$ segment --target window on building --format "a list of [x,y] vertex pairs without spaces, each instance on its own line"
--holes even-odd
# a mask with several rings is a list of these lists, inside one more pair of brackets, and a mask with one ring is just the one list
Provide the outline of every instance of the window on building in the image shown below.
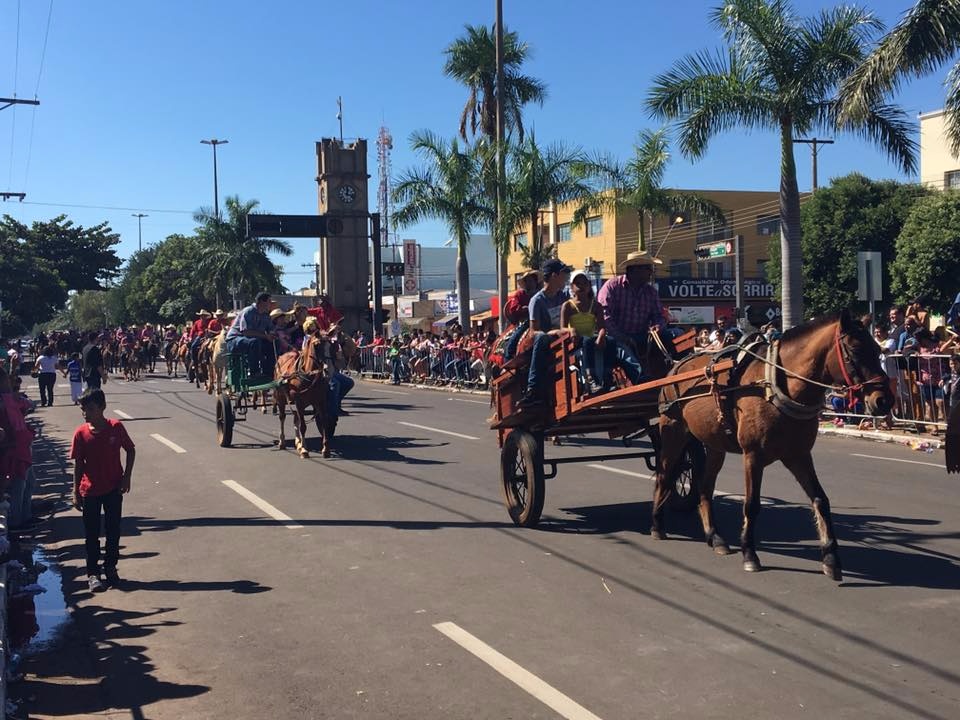
[[960,170],[953,171],[945,172],[944,183],[945,190],[960,190]]
[[558,242],[566,242],[572,240],[572,232],[570,223],[566,223],[558,225],[558,237],[557,235]]
[[701,271],[701,277],[713,279],[732,279],[734,274],[733,269],[732,258],[728,258],[723,260],[704,262]]
[[779,233],[780,225],[779,215],[757,215],[757,233],[762,236],[771,236]]
[[527,233],[515,233],[514,240],[514,250],[518,250],[522,247],[523,248],[527,248]]
[[589,237],[600,236],[603,232],[603,220],[602,216],[597,216],[586,219],[586,236]]
[[732,234],[725,224],[710,220],[702,219],[697,221],[697,244],[706,243],[728,238]]
[[672,258],[670,261],[669,273],[671,278],[687,278],[692,277],[692,261],[688,259],[682,259]]
[[769,280],[767,272],[767,266],[769,261],[766,259],[759,259],[756,261],[757,267],[757,277],[765,281]]

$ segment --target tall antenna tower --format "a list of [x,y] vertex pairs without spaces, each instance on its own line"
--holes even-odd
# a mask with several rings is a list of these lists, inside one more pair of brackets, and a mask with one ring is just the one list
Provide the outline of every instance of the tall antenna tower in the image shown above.
[[389,183],[390,179],[390,152],[393,147],[392,137],[386,126],[380,126],[377,142],[379,182],[378,191],[378,208],[381,220],[380,237],[381,247],[387,247],[389,243],[388,236]]

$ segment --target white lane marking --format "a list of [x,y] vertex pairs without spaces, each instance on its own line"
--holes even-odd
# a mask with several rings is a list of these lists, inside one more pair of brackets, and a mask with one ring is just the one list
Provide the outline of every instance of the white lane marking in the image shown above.
[[57,384],[56,388],[57,387],[59,389],[69,389],[71,385],[67,384]]
[[187,451],[175,443],[166,438],[161,435],[155,433],[150,435],[152,438],[165,445],[177,453],[180,454],[186,453]]
[[467,399],[455,398],[447,398],[451,401],[456,401],[465,403],[469,403],[485,405],[489,406],[490,405],[489,401],[483,401]]
[[568,720],[600,720],[599,717],[544,681],[454,623],[450,622],[442,622],[432,626],[438,631],[487,664],[506,678]]
[[374,392],[380,392],[389,394],[404,395],[409,395],[409,392],[396,391],[383,389],[379,388],[368,388]]
[[284,524],[289,529],[303,529],[302,525],[298,524],[289,516],[279,510],[274,506],[261,498],[238,483],[232,480],[223,480],[222,483],[250,502],[265,513],[274,519]]
[[454,432],[431,427],[417,424],[400,421],[398,421],[398,424],[414,428],[443,434],[470,440],[478,440],[480,438],[473,436]]
[[[600,464],[589,464],[588,467],[613,473],[620,474],[643,479],[653,480],[653,474],[646,474],[629,471],[614,467],[607,466]],[[725,497],[734,500],[743,500],[743,494],[731,493],[715,488],[714,493],[714,497]],[[774,503],[771,499],[761,497],[761,504],[765,506],[772,506]]]
[[121,410],[115,408],[111,411],[121,418],[130,420],[134,418],[130,415]]
[[159,381],[155,380],[151,379],[152,380],[147,380],[144,382],[156,384]]
[[895,458],[854,453],[851,453],[852,456],[873,459],[895,462],[923,465],[934,467],[941,468],[941,464]]

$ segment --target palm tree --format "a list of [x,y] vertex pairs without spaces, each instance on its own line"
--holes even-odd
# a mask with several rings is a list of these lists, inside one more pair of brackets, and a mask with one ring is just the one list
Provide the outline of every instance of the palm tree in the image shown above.
[[280,282],[281,268],[269,260],[268,253],[274,253],[287,257],[293,254],[290,244],[281,240],[247,236],[247,216],[258,207],[259,202],[255,200],[241,201],[238,196],[229,196],[225,199],[226,219],[218,218],[210,208],[203,208],[193,215],[198,224],[197,235],[201,245],[201,256],[198,269],[215,288],[218,307],[222,292],[232,292],[235,306],[238,294],[250,296],[261,290],[274,292],[284,290]]
[[[460,118],[459,134],[465,142],[469,133],[476,136],[478,127],[487,141],[492,141],[496,134],[496,69],[495,32],[485,26],[466,25],[464,36],[457,39],[444,50],[446,57],[443,73],[469,88],[469,95]],[[503,47],[504,80],[503,95],[504,121],[508,130],[516,130],[519,139],[523,140],[524,132],[521,115],[522,107],[531,101],[541,105],[546,97],[546,87],[541,81],[520,72],[520,68],[531,52],[527,43],[521,43],[516,32],[504,32]]]
[[724,218],[722,210],[712,201],[698,194],[663,188],[662,184],[666,166],[670,158],[667,135],[667,130],[663,128],[657,131],[641,130],[632,157],[626,164],[605,156],[588,162],[588,172],[600,179],[601,190],[593,194],[574,212],[573,221],[575,225],[581,224],[591,215],[609,210],[615,214],[624,211],[637,212],[639,232],[638,250],[646,250],[645,222],[658,215],[706,218],[722,222]]
[[[914,5],[843,84],[840,94],[844,104],[843,119],[859,121],[878,99],[899,86],[906,76],[921,77],[934,71],[960,52],[960,0],[918,0]],[[946,130],[953,154],[960,154],[960,62],[956,62],[950,71],[945,83],[947,92],[944,107],[946,114]]]
[[411,148],[427,162],[427,166],[410,169],[403,173],[394,184],[393,199],[401,206],[392,214],[395,227],[404,227],[431,217],[442,220],[457,244],[457,262],[456,266],[460,324],[465,332],[470,329],[470,312],[469,267],[467,257],[467,247],[473,227],[492,223],[492,212],[483,193],[481,164],[476,153],[462,147],[456,138],[446,141],[428,131],[419,131],[411,135]]
[[498,236],[508,238],[521,228],[529,225],[530,238],[527,247],[521,247],[524,266],[536,270],[555,252],[554,246],[543,246],[540,212],[552,202],[583,201],[594,192],[585,172],[585,156],[579,148],[568,148],[558,142],[541,149],[532,135],[510,149],[508,157],[509,165],[506,184],[506,202],[502,220],[503,226]]
[[679,121],[679,143],[685,155],[696,158],[704,154],[711,136],[735,127],[775,130],[780,135],[780,214],[783,281],[782,296],[784,328],[803,320],[800,207],[793,147],[794,136],[817,129],[850,130],[876,143],[907,172],[914,171],[916,143],[911,139],[911,126],[902,110],[892,105],[870,104],[855,124],[840,125],[836,88],[863,60],[870,37],[879,29],[879,23],[870,13],[855,7],[828,9],[811,18],[796,18],[787,0],[730,0],[712,12],[712,22],[722,32],[727,45],[726,53],[690,55],[676,63],[672,69],[656,78],[646,104],[655,117]]

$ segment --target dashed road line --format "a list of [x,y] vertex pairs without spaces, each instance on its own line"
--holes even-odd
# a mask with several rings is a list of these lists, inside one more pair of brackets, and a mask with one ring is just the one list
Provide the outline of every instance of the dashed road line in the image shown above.
[[485,663],[532,696],[568,720],[601,720],[599,717],[541,679],[454,623],[450,622],[442,622],[432,626],[438,631]]
[[185,449],[173,442],[159,434],[154,433],[149,436],[170,448],[175,452],[179,454],[183,454],[187,452]]
[[113,408],[112,412],[121,418],[129,420],[133,419],[132,416],[119,409]]
[[483,401],[467,399],[459,398],[448,398],[448,400],[453,401],[468,403],[479,404],[488,406],[490,405],[489,401]]
[[411,393],[407,392],[390,390],[379,388],[368,388],[374,392],[380,392],[389,394],[404,395],[408,395]]
[[294,519],[279,510],[274,506],[233,480],[224,480],[222,483],[250,502],[269,516],[283,524],[289,529],[302,529],[303,525],[297,524]]
[[851,453],[852,456],[887,461],[922,465],[941,468],[942,464],[895,458],[855,453]]
[[454,432],[408,422],[398,421],[398,424],[405,426],[428,431],[452,436],[470,440],[478,440],[480,438],[473,436]]

